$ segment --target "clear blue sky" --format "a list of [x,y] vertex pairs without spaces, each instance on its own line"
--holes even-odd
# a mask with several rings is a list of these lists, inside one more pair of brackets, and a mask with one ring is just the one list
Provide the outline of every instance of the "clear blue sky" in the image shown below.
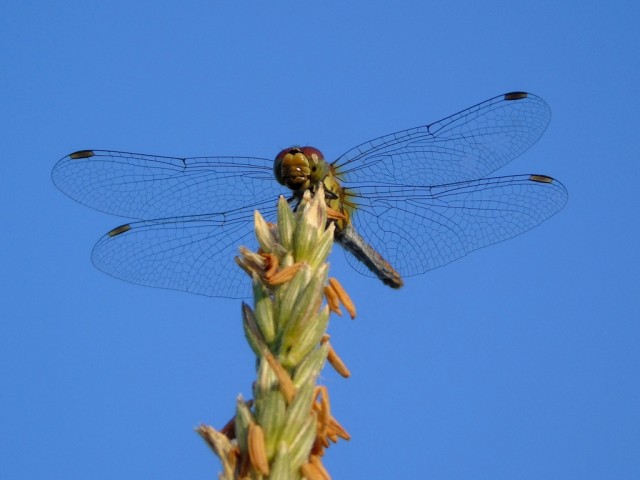
[[348,381],[327,370],[322,378],[332,394],[332,408],[354,439],[331,448],[325,461],[334,478],[527,479],[640,479],[640,293],[637,213],[638,151],[640,8],[635,2],[388,2],[174,2],[172,6],[155,2],[5,2],[0,9],[0,43],[2,250],[0,320],[0,477],[10,479],[214,478],[221,466],[192,430],[202,421],[220,427],[232,416],[236,395],[250,396],[254,362],[242,334],[239,302],[136,286],[112,279],[92,267],[89,257],[93,243],[105,232],[127,220],[95,212],[68,199],[49,180],[56,160],[77,149],[100,148],[170,155],[244,155],[270,157],[291,144],[314,144],[331,158],[372,137],[431,122],[491,96],[513,90],[534,91],[551,105],[553,120],[540,142],[500,173],[544,173],[560,179],[570,191],[568,207],[536,230],[409,281],[397,292],[352,271],[338,250],[331,266],[358,305],[357,320],[333,319],[330,328],[334,344],[354,374]]

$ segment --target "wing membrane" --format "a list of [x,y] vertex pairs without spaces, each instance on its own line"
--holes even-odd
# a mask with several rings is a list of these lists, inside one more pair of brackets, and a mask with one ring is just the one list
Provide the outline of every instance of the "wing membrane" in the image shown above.
[[[97,268],[112,276],[135,284],[183,291],[210,296],[234,298],[247,298],[250,294],[250,283],[245,274],[234,262],[240,245],[257,246],[253,234],[252,210],[228,214],[219,214],[172,218],[132,223],[115,229],[103,236],[94,247],[91,259]],[[269,203],[259,206],[262,214],[270,221],[275,220],[275,205],[278,199],[272,199]]]
[[[432,187],[365,186],[356,189],[358,208],[354,214],[353,222],[356,230],[404,276],[417,275],[449,263],[475,250],[516,236],[538,225],[562,209],[568,197],[565,187],[559,182],[549,177],[538,175],[503,176]],[[356,259],[347,256],[353,268],[366,275],[372,275]]]
[[534,95],[521,92],[513,92],[492,98],[432,124],[401,131],[371,140],[348,151],[334,162],[338,173],[347,182],[382,182],[392,185],[435,185],[459,182],[485,177],[506,164],[524,152],[540,138],[550,121],[550,109],[542,99]]
[[243,157],[203,157],[189,158],[167,157],[112,151],[97,150],[76,152],[61,159],[54,167],[52,177],[57,187],[73,199],[94,209],[125,217],[145,220],[185,215],[201,215],[235,210],[242,207],[253,210],[258,203],[268,199],[277,199],[278,195],[286,192],[274,179],[272,171],[273,161],[261,158]]

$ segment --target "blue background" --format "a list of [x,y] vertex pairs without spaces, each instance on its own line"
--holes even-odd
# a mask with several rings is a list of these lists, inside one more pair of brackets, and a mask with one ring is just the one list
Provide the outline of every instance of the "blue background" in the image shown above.
[[106,276],[92,267],[88,255],[98,237],[124,220],[95,212],[68,199],[50,181],[50,169],[64,154],[88,147],[182,156],[209,155],[271,156],[290,144],[313,144],[331,158],[369,138],[434,121],[492,96],[512,90],[527,90],[544,97],[553,110],[552,123],[540,142],[499,173],[544,173],[560,179],[570,190],[569,204],[561,213],[533,231],[406,282],[405,288],[395,292],[350,270],[339,251],[332,256],[332,269],[359,307],[356,321],[334,317],[330,329],[335,346],[354,374],[346,381],[327,368],[321,381],[330,388],[333,412],[354,438],[331,448],[324,462],[334,478],[527,479],[640,479],[638,198],[640,10],[637,2],[420,2],[209,2],[36,1],[4,2],[0,10],[0,168],[2,211],[0,286],[0,477],[10,479],[214,478],[221,466],[193,430],[201,421],[220,427],[232,416],[236,395],[250,396],[254,360],[242,336],[239,302],[134,286]]

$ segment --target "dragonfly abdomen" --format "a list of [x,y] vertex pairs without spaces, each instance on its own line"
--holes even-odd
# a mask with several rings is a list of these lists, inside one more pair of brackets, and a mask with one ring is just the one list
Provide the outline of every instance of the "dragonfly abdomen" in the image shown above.
[[349,222],[344,228],[336,231],[335,238],[337,242],[341,244],[343,248],[351,253],[385,284],[393,288],[401,288],[404,284],[400,274],[372,247],[360,236]]

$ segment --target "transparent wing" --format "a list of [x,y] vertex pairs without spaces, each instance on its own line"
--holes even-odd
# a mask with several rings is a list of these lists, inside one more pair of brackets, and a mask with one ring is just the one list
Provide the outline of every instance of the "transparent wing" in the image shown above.
[[[409,187],[365,185],[355,190],[358,207],[353,215],[353,227],[404,276],[416,275],[446,264],[466,255],[472,251],[516,236],[536,226],[562,209],[568,197],[565,187],[555,179],[541,175],[519,175],[491,178],[431,187]],[[347,255],[350,265],[361,273],[371,276],[370,272],[352,256]]]
[[[92,261],[97,268],[112,276],[135,284],[184,291],[209,296],[233,298],[250,298],[250,282],[243,271],[235,264],[234,257],[238,255],[238,246],[258,247],[253,232],[253,210],[244,210],[236,213],[192,216],[131,223],[117,228],[102,237],[93,248]],[[277,197],[257,206],[268,221],[274,221]]]
[[465,181],[485,177],[506,164],[524,152],[540,138],[549,123],[551,114],[548,106],[540,97],[523,92],[511,92],[488,100],[434,123],[402,131],[377,138],[353,148],[333,162],[338,174],[346,182],[367,182],[392,185],[438,185]]
[[185,215],[201,215],[231,211],[246,207],[250,212],[262,201],[275,199],[286,191],[273,179],[273,160],[247,157],[206,157],[188,158],[166,157],[122,152],[98,150],[85,150],[66,156],[53,167],[52,178],[56,186],[71,198],[92,208],[108,213],[126,217],[145,220]]

